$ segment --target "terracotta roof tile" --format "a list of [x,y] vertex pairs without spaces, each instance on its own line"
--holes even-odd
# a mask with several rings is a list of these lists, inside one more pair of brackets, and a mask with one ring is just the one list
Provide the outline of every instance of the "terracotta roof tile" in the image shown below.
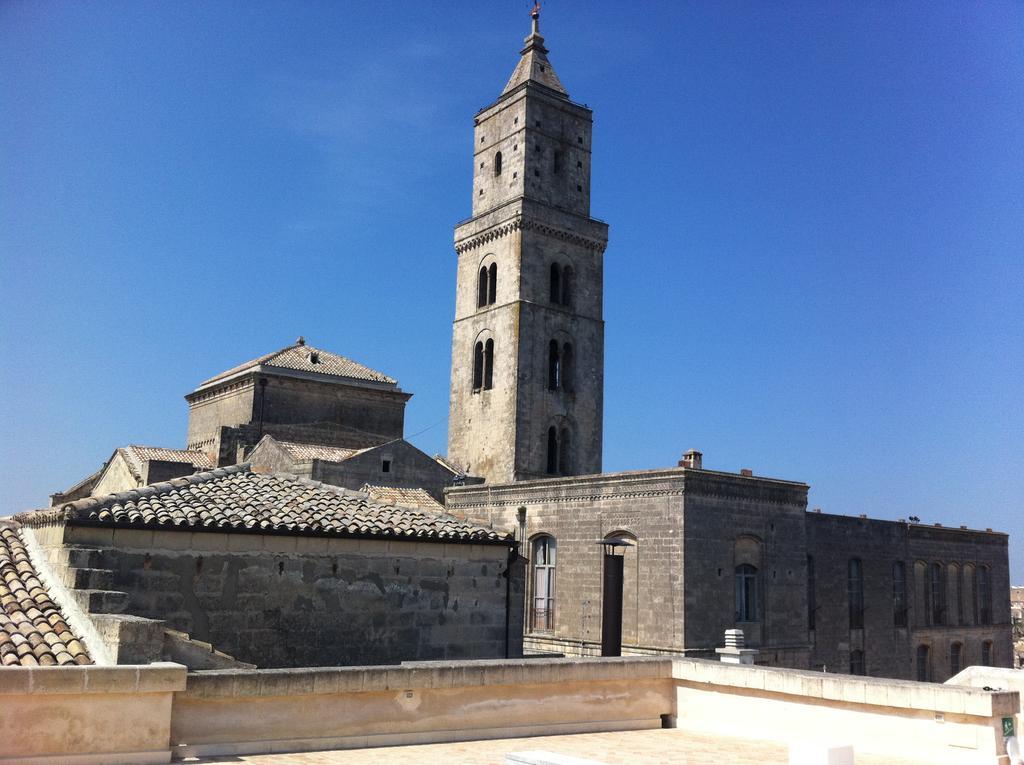
[[294,460],[310,460],[315,459],[334,462],[342,462],[366,449],[354,449],[332,446],[283,441],[276,442],[285,449]]
[[171,527],[217,531],[237,531],[406,539],[424,541],[451,541],[506,544],[509,537],[487,528],[433,512],[376,503],[366,495],[292,475],[252,473],[246,464],[196,474],[108,496],[86,498],[60,506],[19,514],[15,520],[30,526],[62,519],[72,523],[159,528]]
[[160,461],[186,463],[197,469],[212,469],[214,465],[210,457],[200,450],[174,449],[136,445],[130,445],[118,449],[131,469],[136,479],[141,480],[143,463],[147,461]]
[[409,488],[386,486],[380,486],[367,484],[362,488],[374,500],[378,502],[428,510],[433,512],[444,513],[445,507],[434,499],[427,491],[421,488]]
[[62,614],[39,579],[18,531],[8,527],[0,527],[0,666],[47,666],[88,664],[92,663],[84,646],[67,625]]
[[300,342],[274,352],[249,361],[212,377],[202,382],[200,388],[234,375],[262,366],[316,373],[331,376],[396,385],[396,380],[386,375],[345,357]]

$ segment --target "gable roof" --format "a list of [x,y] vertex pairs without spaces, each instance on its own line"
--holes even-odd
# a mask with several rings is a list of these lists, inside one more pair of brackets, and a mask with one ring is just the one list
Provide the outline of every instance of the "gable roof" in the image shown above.
[[343,356],[307,345],[302,337],[296,343],[239,365],[203,381],[198,387],[204,387],[244,372],[264,368],[270,371],[277,369],[307,372],[335,377],[394,385],[398,384],[396,380],[382,373]]
[[366,495],[286,474],[257,474],[246,464],[195,474],[104,497],[90,497],[52,508],[18,514],[15,519],[28,526],[63,520],[72,524],[157,529],[397,539],[416,541],[468,542],[483,544],[507,544],[510,538],[491,529],[432,512],[376,503]]
[[355,449],[333,446],[276,440],[272,436],[268,435],[263,438],[273,440],[287,452],[291,458],[298,461],[313,460],[319,460],[333,462],[342,462],[366,450],[366,449]]
[[214,467],[212,459],[205,453],[198,450],[174,449],[136,445],[129,445],[116,450],[123,457],[137,480],[142,480],[143,463],[150,461],[162,461],[188,464],[197,469],[210,469]]
[[384,504],[391,504],[422,509],[440,513],[446,512],[444,506],[435,499],[423,488],[411,488],[388,486],[365,484],[362,489],[374,500]]
[[70,629],[61,612],[38,577],[19,532],[4,525],[0,530],[0,666],[56,666],[92,664],[83,642]]

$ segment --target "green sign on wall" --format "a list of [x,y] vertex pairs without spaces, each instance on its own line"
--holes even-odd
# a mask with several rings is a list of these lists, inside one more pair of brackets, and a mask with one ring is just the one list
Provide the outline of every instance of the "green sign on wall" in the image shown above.
[[1014,717],[1004,717],[1002,720],[1003,736],[1006,738],[1010,737],[1014,735]]

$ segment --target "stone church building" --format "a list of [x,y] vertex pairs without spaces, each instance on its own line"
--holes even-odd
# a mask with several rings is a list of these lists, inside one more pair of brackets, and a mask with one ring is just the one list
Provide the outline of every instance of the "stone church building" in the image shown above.
[[[395,661],[404,658],[509,656],[520,650],[588,654],[599,651],[602,618],[601,541],[625,540],[624,652],[713,656],[727,629],[741,629],[761,664],[942,682],[970,664],[1011,666],[1008,537],[1003,533],[807,512],[808,483],[705,468],[701,453],[691,450],[674,467],[602,474],[604,364],[603,265],[609,226],[590,215],[593,112],[572,99],[550,63],[536,12],[518,62],[495,102],[474,115],[472,216],[454,229],[457,260],[447,456],[428,456],[403,439],[406,393],[391,376],[299,341],[207,379],[185,396],[189,409],[187,448],[121,447],[99,471],[53,497],[54,511],[20,517],[24,529],[7,554],[15,566],[25,545],[62,566],[82,569],[84,608],[124,607],[144,620],[170,619],[172,628],[228,651],[239,661],[289,666],[313,662]],[[187,651],[189,638],[158,637],[154,655]],[[94,546],[97,560],[68,561],[67,540]],[[528,563],[521,590],[515,544]],[[362,617],[345,617],[352,602]]]
[[623,632],[626,653],[679,653],[713,657],[726,629],[741,628],[760,663],[837,672],[942,681],[969,664],[1011,666],[1007,534],[807,512],[807,483],[703,468],[701,454],[689,451],[675,468],[602,474],[603,330],[603,261],[609,227],[590,215],[592,110],[572,101],[549,60],[536,14],[518,64],[497,100],[474,118],[472,217],[454,229],[458,266],[453,337],[448,458],[487,479],[485,484],[446,489],[448,511],[511,529],[525,512],[524,554],[529,558],[526,648],[583,655],[599,650],[601,630],[601,539],[627,540]]

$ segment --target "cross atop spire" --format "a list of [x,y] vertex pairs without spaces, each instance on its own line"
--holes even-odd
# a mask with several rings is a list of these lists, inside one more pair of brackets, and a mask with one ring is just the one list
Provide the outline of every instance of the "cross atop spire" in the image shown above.
[[555,91],[562,96],[568,97],[567,92],[562,85],[547,58],[548,51],[544,45],[544,40],[539,31],[540,2],[536,2],[531,12],[531,34],[525,38],[520,60],[501,94],[503,95],[528,81],[533,81]]

